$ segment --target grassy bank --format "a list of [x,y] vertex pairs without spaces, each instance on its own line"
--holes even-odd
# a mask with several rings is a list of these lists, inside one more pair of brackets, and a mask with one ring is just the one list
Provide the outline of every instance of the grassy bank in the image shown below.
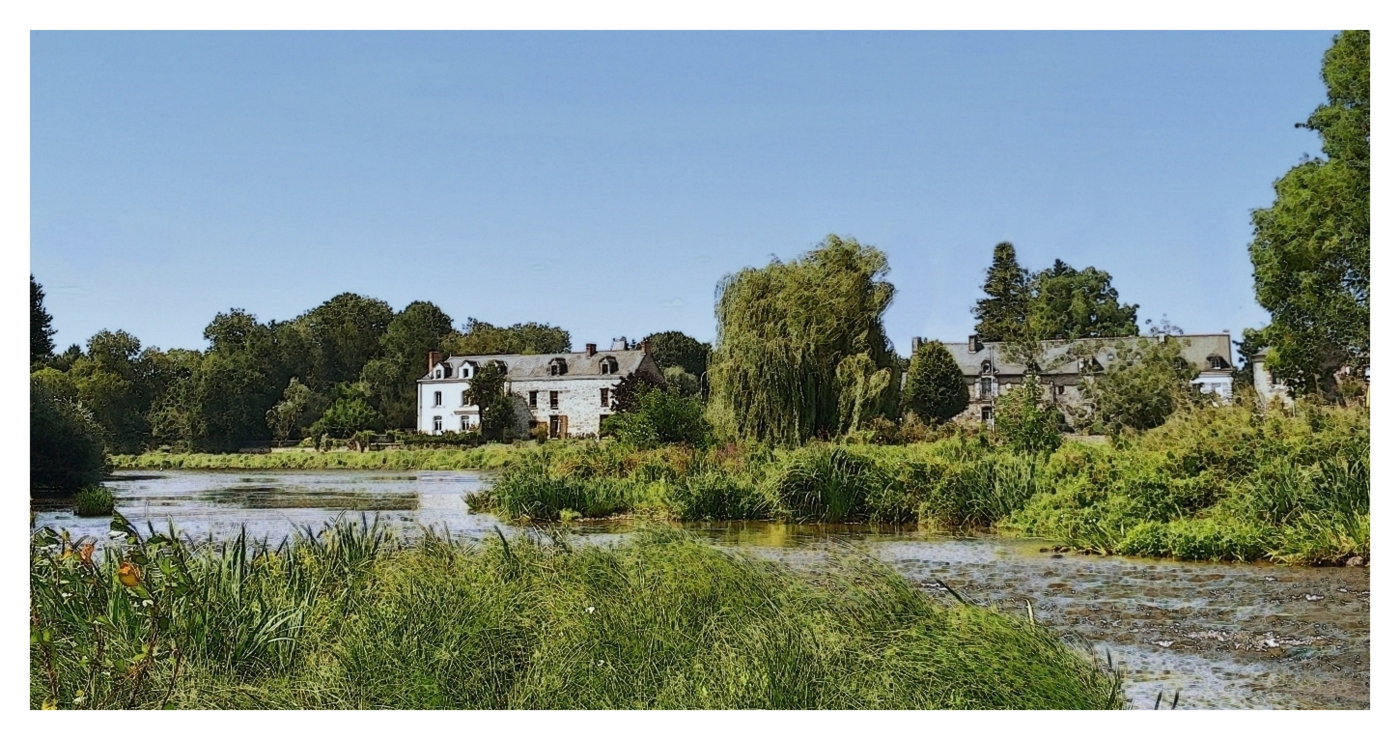
[[31,548],[31,707],[73,708],[1012,708],[1115,708],[1124,704],[1118,681],[1085,653],[1022,618],[931,599],[884,566],[852,556],[800,572],[716,550],[671,530],[649,530],[612,549],[500,539],[470,546],[430,536],[412,546],[400,545],[378,526],[342,523],[269,550],[240,540],[195,547],[164,536],[142,539],[128,528],[128,546],[104,558],[46,531],[35,536]]
[[472,500],[473,506],[513,518],[550,521],[624,514],[680,519],[778,519],[796,521],[914,523],[938,529],[998,528],[1008,533],[1044,537],[1090,552],[1199,559],[1269,560],[1299,564],[1334,564],[1369,556],[1369,415],[1366,410],[1301,405],[1293,412],[1207,407],[1179,413],[1157,430],[1114,438],[1109,445],[1067,442],[1051,455],[1016,454],[986,434],[954,434],[935,442],[906,445],[816,444],[792,450],[736,445],[699,450],[682,447],[637,450],[618,444],[575,441],[542,445],[492,445],[468,450],[256,455],[143,455],[113,459],[119,468],[487,469],[505,471],[495,486]]

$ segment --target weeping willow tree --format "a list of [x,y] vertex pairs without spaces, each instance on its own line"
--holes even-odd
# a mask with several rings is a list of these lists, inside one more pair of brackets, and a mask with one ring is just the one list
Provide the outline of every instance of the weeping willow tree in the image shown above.
[[708,374],[715,406],[740,437],[784,445],[799,444],[814,437],[835,437],[853,430],[875,416],[894,417],[898,402],[898,363],[881,321],[896,291],[885,278],[889,269],[885,255],[876,248],[830,235],[814,249],[789,262],[774,261],[763,268],[747,268],[724,278],[717,288],[717,339]]

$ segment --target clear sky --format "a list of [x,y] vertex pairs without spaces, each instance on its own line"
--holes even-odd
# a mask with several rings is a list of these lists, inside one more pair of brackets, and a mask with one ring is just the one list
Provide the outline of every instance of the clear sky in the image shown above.
[[887,252],[897,293],[885,325],[899,352],[908,355],[910,336],[964,339],[994,243],[1012,240],[1025,267],[1041,269],[1056,259],[1110,271],[1123,300],[1140,304],[1139,320],[1167,315],[1188,332],[1232,331],[1267,321],[1252,292],[1249,210],[1272,203],[1271,182],[1320,145],[1314,133],[1293,128],[1325,99],[1318,68],[1332,31],[1248,33],[447,33],[34,33],[31,37],[31,266],[45,290],[60,349],[105,328],[129,330],[149,346],[203,348],[202,330],[218,311],[238,306],[266,319],[289,319],[344,290],[384,299],[397,310],[414,300],[432,300],[457,321],[546,322],[570,330],[575,345],[674,329],[711,341],[715,285],[726,272],[799,254],[829,233],[855,237]]

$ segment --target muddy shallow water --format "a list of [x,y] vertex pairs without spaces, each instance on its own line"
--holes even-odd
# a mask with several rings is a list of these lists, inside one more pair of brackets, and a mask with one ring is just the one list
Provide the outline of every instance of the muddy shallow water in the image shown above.
[[[1037,622],[1087,639],[1101,659],[1108,654],[1125,675],[1125,689],[1136,707],[1150,708],[1160,692],[1166,705],[1179,690],[1181,708],[1370,708],[1369,569],[1197,563],[1052,553],[1043,541],[955,537],[884,527],[727,522],[687,524],[685,528],[724,547],[799,563],[812,561],[831,549],[858,548],[889,564],[939,598],[952,598],[939,581],[966,600],[1026,616],[1028,602]],[[477,538],[515,530],[489,515],[470,513],[460,497],[487,484],[487,479],[473,472],[257,471],[154,471],[119,474],[108,482],[120,511],[144,531],[148,522],[161,531],[172,520],[180,532],[198,538],[230,535],[245,526],[251,536],[276,543],[302,525],[315,528],[338,515],[376,514],[412,535],[421,526],[445,528],[460,537]],[[35,510],[34,525],[104,538],[108,519],[75,517],[69,510]],[[603,542],[623,537],[635,522],[574,524],[570,529],[584,539]]]

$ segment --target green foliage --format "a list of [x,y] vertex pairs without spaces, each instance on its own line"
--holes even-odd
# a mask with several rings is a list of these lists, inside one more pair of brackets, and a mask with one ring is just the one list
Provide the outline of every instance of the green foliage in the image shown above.
[[371,400],[386,418],[386,424],[392,428],[410,428],[417,425],[417,379],[424,375],[427,352],[444,348],[452,334],[451,318],[431,302],[415,301],[395,315],[380,338],[379,354],[364,364],[359,377],[367,389]]
[[878,249],[830,235],[820,246],[790,262],[775,261],[762,268],[747,268],[725,278],[720,285],[716,310],[720,328],[709,371],[712,401],[722,409],[740,438],[787,445],[799,444],[816,436],[836,437],[857,428],[862,417],[894,416],[899,390],[893,379],[898,364],[882,326],[882,317],[894,295],[894,287],[884,279],[889,270],[885,256]]
[[1060,427],[1064,424],[1063,416],[1054,403],[1045,398],[1038,379],[1033,373],[1027,373],[1023,382],[997,398],[994,413],[996,434],[1007,442],[1016,451],[1031,454],[1052,453],[1062,442]]
[[300,316],[293,322],[304,335],[310,351],[310,366],[303,376],[310,387],[319,392],[328,392],[338,383],[358,381],[366,363],[379,352],[383,336],[394,317],[393,309],[383,301],[347,292],[338,295]]
[[486,363],[476,370],[467,392],[467,403],[478,407],[480,422],[480,432],[484,439],[499,440],[514,429],[516,423],[514,398],[505,391],[506,372],[494,363]]
[[323,396],[313,391],[294,377],[289,382],[280,401],[265,413],[267,421],[275,440],[300,439],[306,436],[305,431],[327,410],[328,400]]
[[667,390],[653,388],[644,392],[637,399],[633,410],[616,413],[604,419],[602,433],[615,437],[624,444],[644,448],[667,444],[685,444],[702,447],[707,442],[710,434],[703,407],[698,399],[692,396],[682,396]]
[[384,423],[382,415],[368,402],[365,392],[356,385],[345,383],[337,388],[335,398],[319,419],[314,422],[308,430],[313,437],[327,435],[334,439],[350,439],[358,432],[367,431],[383,431]]
[[78,403],[55,395],[42,381],[30,380],[30,481],[31,495],[45,496],[68,495],[86,486],[95,485],[100,481],[105,468],[102,443],[102,432],[87,410]]
[[673,392],[682,396],[697,396],[701,394],[701,387],[697,377],[679,366],[668,366],[662,371],[666,382],[666,387]]
[[507,327],[499,327],[469,317],[460,333],[452,335],[447,341],[451,355],[532,354],[556,354],[570,352],[571,340],[568,332],[560,328],[534,322],[520,323]]
[[273,547],[240,537],[195,546],[172,532],[143,538],[119,515],[112,525],[126,540],[100,553],[46,529],[33,536],[30,549],[31,635],[29,657],[31,706],[63,708],[730,709],[1123,708],[1119,678],[1084,652],[1028,620],[928,596],[889,568],[862,557],[834,557],[803,572],[709,547],[681,533],[659,529],[641,531],[616,547],[573,547],[559,534],[550,545],[525,537],[468,545],[428,532],[413,545],[397,539],[380,523],[341,521]]
[[710,345],[699,341],[679,331],[666,331],[648,335],[643,341],[648,342],[650,347],[650,354],[659,367],[666,368],[677,366],[698,380],[705,376],[711,352]]
[[904,408],[926,423],[941,423],[949,421],[965,410],[969,399],[969,391],[961,370],[951,354],[943,344],[936,342],[922,344],[913,354],[904,386]]
[[74,510],[77,515],[87,517],[112,515],[114,508],[114,498],[110,490],[100,485],[88,485],[78,490],[75,495],[75,503]]
[[31,366],[45,361],[51,357],[55,348],[51,337],[56,333],[52,326],[52,316],[48,313],[43,304],[45,295],[41,285],[37,283],[31,273],[30,279],[31,287],[31,349],[30,358]]
[[833,522],[859,520],[865,515],[867,501],[886,485],[885,477],[871,459],[836,445],[821,445],[796,451],[776,475],[773,485],[776,503],[786,517],[796,521],[820,521]]
[[1319,133],[1326,158],[1312,158],[1296,166],[1274,183],[1276,198],[1273,206],[1253,212],[1254,238],[1248,250],[1254,267],[1255,291],[1259,304],[1271,313],[1271,323],[1261,331],[1262,341],[1270,346],[1266,367],[1295,393],[1321,393],[1334,400],[1339,395],[1334,373],[1347,367],[1360,376],[1369,366],[1369,215],[1369,31],[1343,31],[1324,56],[1322,74],[1329,100],[1315,111],[1304,126]]
[[1038,339],[1069,339],[1135,336],[1139,333],[1136,304],[1123,305],[1118,302],[1118,294],[1111,284],[1111,275],[1090,266],[1080,271],[1057,259],[1051,267],[1036,274],[1032,280],[1026,317],[1031,337]]
[[1166,336],[1155,339],[1140,339],[1130,343],[1118,342],[1115,346],[1115,358],[1104,374],[1090,379],[1081,386],[1087,412],[1080,425],[1117,434],[1126,429],[1143,430],[1154,428],[1164,423],[1177,408],[1197,402],[1201,394],[1190,384],[1199,372],[1181,356],[1181,341],[1188,341]]
[[983,289],[987,297],[977,301],[973,311],[977,322],[975,330],[984,341],[1007,341],[1024,333],[1030,298],[1029,274],[1018,263],[1013,244],[1003,241],[994,247],[992,264],[988,269]]

